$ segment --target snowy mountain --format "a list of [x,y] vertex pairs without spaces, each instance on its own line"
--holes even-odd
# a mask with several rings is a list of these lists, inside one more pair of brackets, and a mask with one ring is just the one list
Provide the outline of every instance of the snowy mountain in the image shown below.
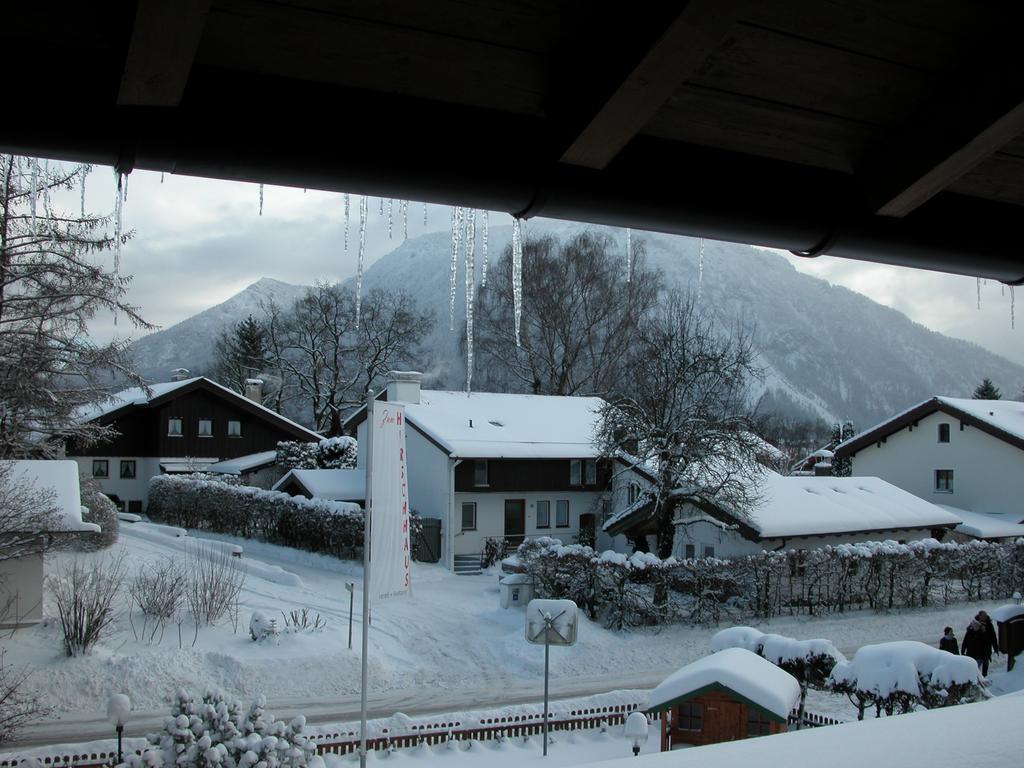
[[283,306],[289,305],[305,292],[305,286],[293,285],[269,278],[263,278],[225,301],[163,330],[152,333],[134,342],[130,347],[136,369],[147,381],[166,381],[174,368],[185,367],[195,375],[202,375],[211,372],[214,358],[214,341],[223,330],[251,314],[258,317],[262,314],[261,304],[271,299]]
[[[1006,393],[1018,392],[1024,381],[1024,368],[973,344],[943,336],[860,294],[798,272],[782,256],[753,247],[706,241],[701,275],[698,239],[634,232],[634,243],[643,241],[650,265],[662,269],[668,279],[701,292],[702,303],[728,325],[739,319],[753,329],[765,377],[763,389],[767,404],[781,412],[820,416],[828,420],[851,418],[860,429],[931,395],[968,396],[985,375]],[[431,361],[426,371],[429,386],[459,388],[464,383],[464,361],[459,342],[464,321],[464,275],[460,258],[454,333],[449,330],[450,239],[447,233],[433,233],[403,242],[367,270],[363,281],[364,291],[374,287],[405,288],[421,305],[435,310],[437,323],[426,344]],[[208,370],[212,361],[212,340],[222,329],[251,313],[258,314],[260,300],[271,297],[285,306],[305,289],[265,278],[225,302],[165,330],[145,337],[133,345],[140,372],[154,379],[165,379],[170,368],[185,366],[195,373]],[[552,233],[565,238],[586,225],[532,219],[524,228],[526,236]],[[511,228],[494,226],[490,230],[491,265],[510,241]],[[607,229],[622,245],[625,263],[625,232]]]

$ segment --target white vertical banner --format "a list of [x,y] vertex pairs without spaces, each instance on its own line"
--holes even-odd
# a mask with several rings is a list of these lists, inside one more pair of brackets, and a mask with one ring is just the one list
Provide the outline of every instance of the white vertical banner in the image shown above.
[[371,599],[380,600],[407,594],[410,586],[410,555],[408,494],[405,449],[405,423],[404,406],[380,401],[375,404],[372,412],[371,465],[371,497],[370,593]]

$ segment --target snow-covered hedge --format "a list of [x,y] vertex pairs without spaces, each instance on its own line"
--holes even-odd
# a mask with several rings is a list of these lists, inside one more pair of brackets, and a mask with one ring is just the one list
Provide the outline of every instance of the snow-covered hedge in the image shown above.
[[240,702],[217,689],[207,691],[201,700],[196,700],[184,690],[177,691],[171,712],[161,732],[147,736],[149,744],[140,755],[130,755],[119,768],[323,768],[323,760],[316,755],[315,745],[303,732],[306,718],[299,716],[286,723],[264,713],[265,701],[262,696],[247,710],[243,710]]
[[245,537],[345,558],[359,558],[362,550],[364,518],[361,508],[355,504],[318,499],[309,499],[247,486],[233,485],[203,477],[186,475],[161,475],[151,478],[148,511],[151,517],[171,525]]
[[733,621],[747,616],[767,618],[783,614],[821,614],[859,608],[888,610],[967,600],[999,599],[1024,585],[1024,538],[1013,544],[939,542],[931,539],[903,544],[892,541],[825,547],[815,550],[772,551],[737,559],[660,559],[649,553],[599,553],[583,545],[563,545],[559,540],[543,537],[526,541],[517,551],[518,561],[534,579],[537,597],[573,599],[593,617],[602,617],[610,627],[665,623],[682,620],[714,624],[725,614]]

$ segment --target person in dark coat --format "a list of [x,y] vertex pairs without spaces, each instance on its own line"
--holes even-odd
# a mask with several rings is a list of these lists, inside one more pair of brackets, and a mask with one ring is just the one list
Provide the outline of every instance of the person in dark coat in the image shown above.
[[974,658],[978,664],[983,676],[987,676],[991,655],[993,651],[998,654],[998,646],[994,629],[986,611],[980,611],[975,617],[966,630],[962,646],[962,654]]
[[948,626],[944,628],[944,633],[939,642],[939,649],[956,655],[960,655],[959,645],[951,627]]

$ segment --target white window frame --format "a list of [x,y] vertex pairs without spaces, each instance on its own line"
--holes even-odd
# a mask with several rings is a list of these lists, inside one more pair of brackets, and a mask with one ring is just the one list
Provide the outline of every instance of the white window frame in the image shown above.
[[[213,418],[200,418],[197,422],[197,437],[204,438],[209,438],[213,437]],[[209,433],[205,434],[202,432],[204,423],[209,423]]]
[[[181,417],[168,417],[167,437],[183,437],[183,428],[184,422]],[[177,432],[173,431],[172,426],[173,422],[177,422]]]
[[[487,459],[476,459],[474,462],[474,468],[473,485],[476,487],[485,487],[489,486],[489,464]],[[482,483],[481,481],[482,474]]]
[[[239,420],[228,420],[227,425],[227,437],[232,438],[242,438],[242,422]],[[237,425],[237,430],[233,432],[232,429],[232,425]]]
[[586,459],[584,462],[584,484],[593,486],[597,484],[597,459]]
[[[547,529],[551,528],[551,505],[550,500],[541,500],[536,502],[536,527],[539,529]],[[544,523],[542,523],[541,513],[542,505],[544,505],[545,513]]]
[[582,471],[582,460],[578,459],[570,459],[570,475],[569,482],[570,486],[581,486],[583,478]]
[[[934,492],[939,493],[953,493],[955,488],[954,479],[954,469],[936,469],[934,472]],[[949,473],[945,482],[940,482],[940,473]]]
[[[461,504],[461,531],[473,531],[477,530],[477,502],[471,502],[463,501]],[[465,524],[466,520],[465,518],[467,507],[472,508],[472,526],[468,528]]]
[[[562,500],[556,500],[555,528],[571,528],[570,524],[571,520],[569,500],[564,499]],[[565,524],[560,523],[561,517],[561,513],[564,508],[565,515]]]

